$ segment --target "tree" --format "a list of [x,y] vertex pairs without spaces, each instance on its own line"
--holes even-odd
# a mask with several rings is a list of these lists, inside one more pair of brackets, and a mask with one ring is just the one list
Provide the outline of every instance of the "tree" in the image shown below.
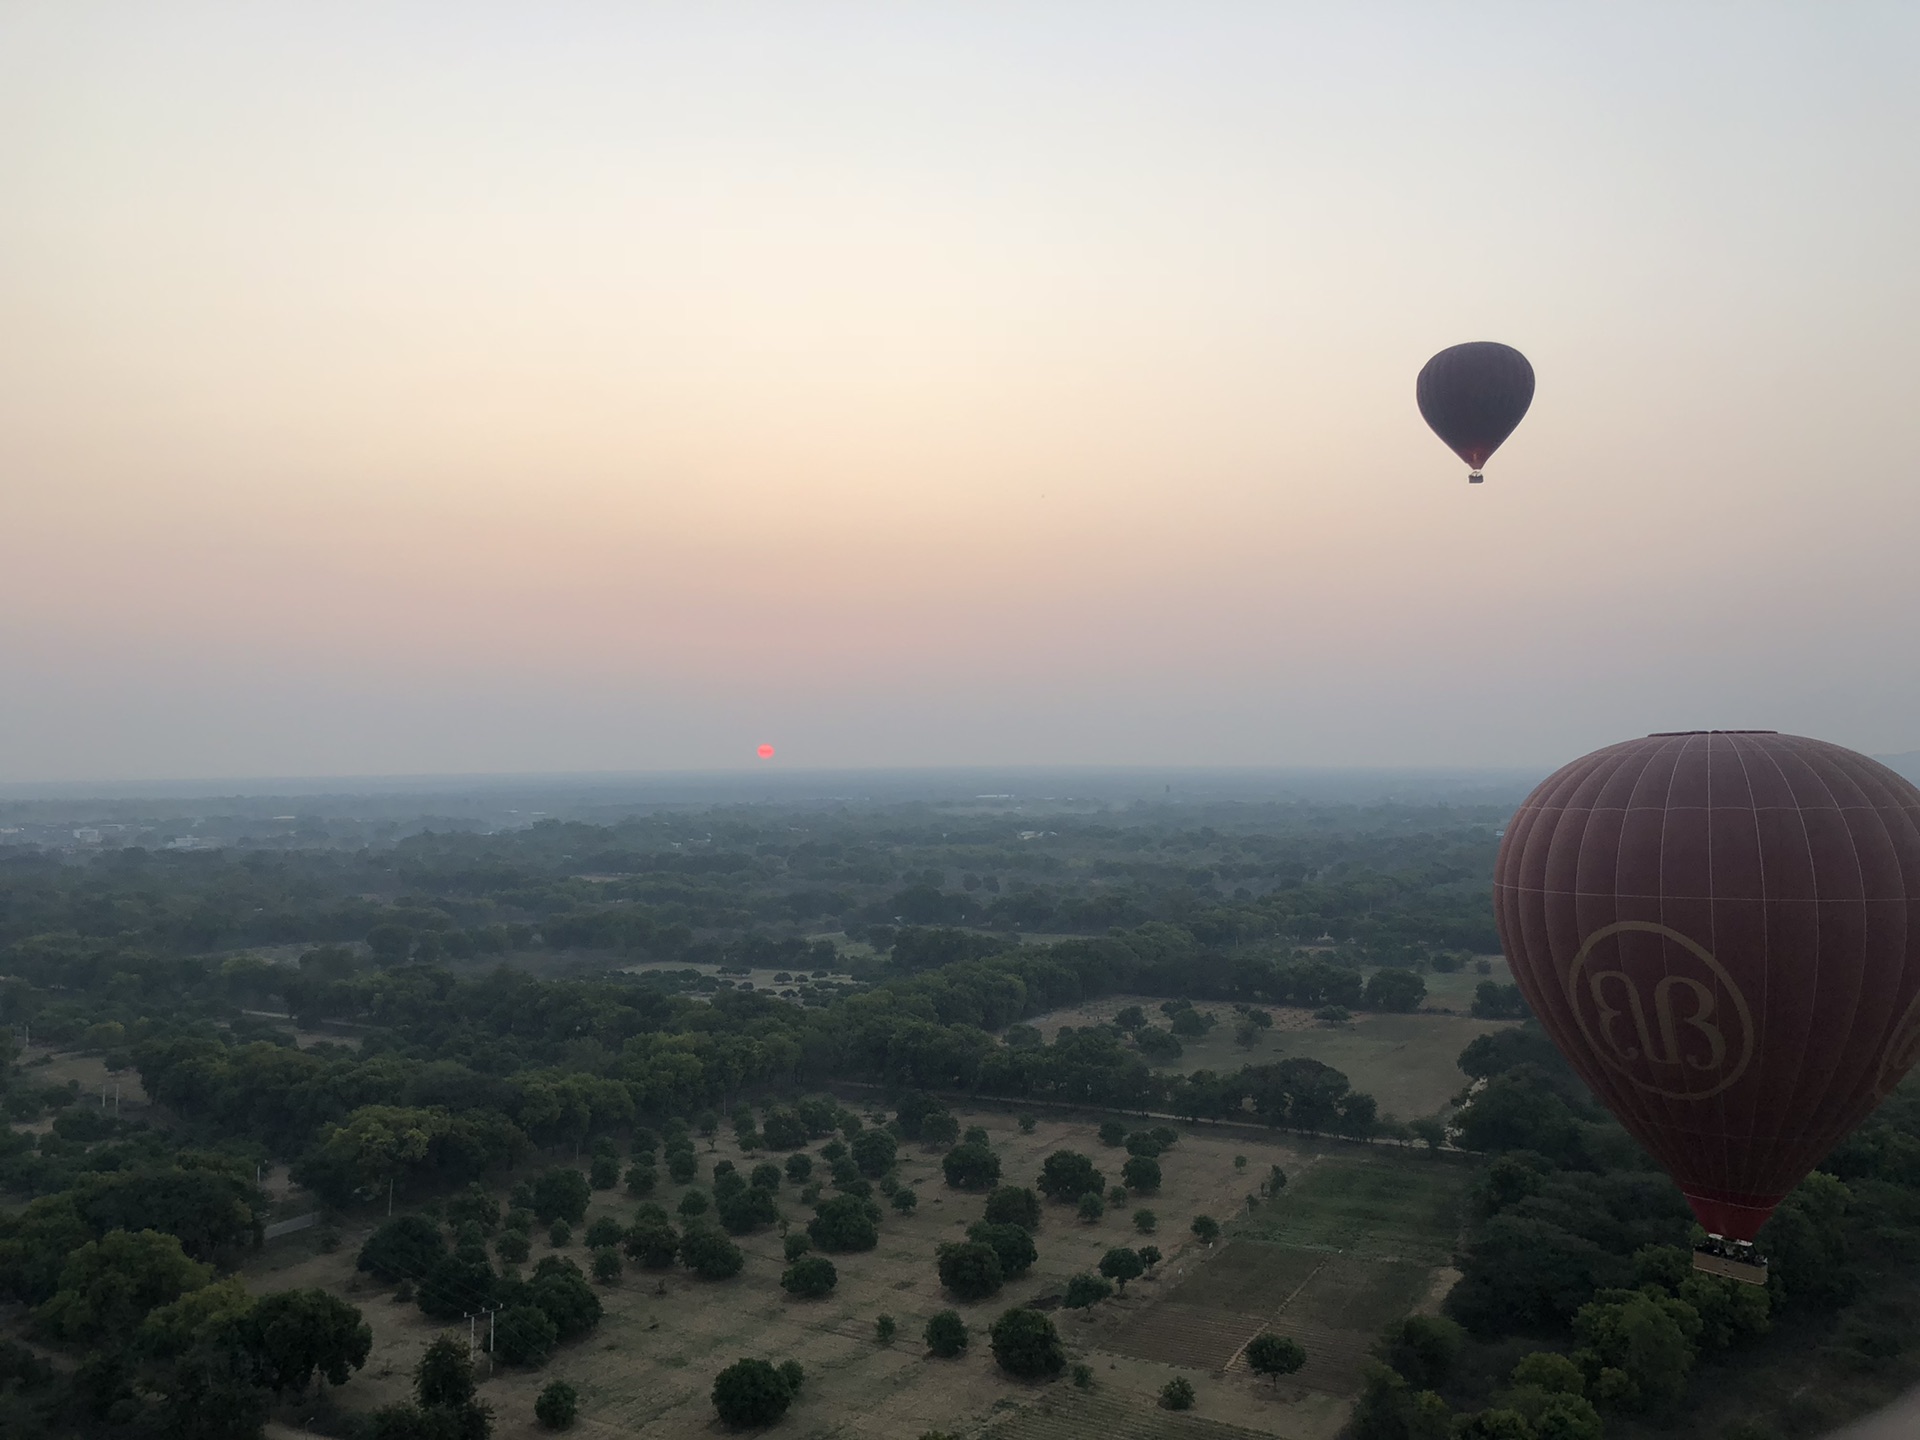
[[1122,1178],[1129,1189],[1146,1194],[1151,1194],[1159,1190],[1162,1180],[1162,1172],[1158,1161],[1150,1157],[1135,1155],[1126,1161],[1122,1170]]
[[881,1344],[890,1344],[897,1332],[898,1327],[897,1322],[891,1314],[883,1313],[876,1317],[875,1324],[875,1332],[876,1340]]
[[1655,1409],[1674,1403],[1682,1393],[1695,1356],[1691,1336],[1699,1331],[1698,1315],[1683,1302],[1671,1297],[1658,1298],[1647,1292],[1609,1290],[1580,1308],[1574,1318],[1574,1334],[1581,1347],[1573,1357],[1586,1376],[1588,1393],[1605,1407],[1621,1409]]
[[680,1237],[662,1213],[657,1218],[647,1217],[638,1222],[628,1232],[624,1244],[626,1255],[648,1269],[658,1270],[665,1269],[673,1264],[679,1253]]
[[586,1231],[585,1242],[590,1249],[598,1249],[618,1245],[624,1236],[624,1230],[617,1220],[604,1215],[595,1219]]
[[785,1163],[785,1172],[789,1181],[797,1185],[806,1183],[812,1172],[812,1157],[803,1153],[789,1155]]
[[1443,1122],[1436,1117],[1424,1116],[1408,1122],[1408,1128],[1411,1134],[1425,1145],[1430,1153],[1438,1151],[1445,1144],[1446,1128]]
[[1062,1304],[1071,1309],[1087,1309],[1111,1297],[1115,1287],[1106,1279],[1096,1275],[1081,1273],[1069,1278]]
[[1442,1390],[1464,1343],[1464,1335],[1459,1325],[1443,1317],[1412,1315],[1390,1327],[1374,1347],[1374,1354],[1389,1365],[1416,1390]]
[[532,1208],[541,1223],[550,1224],[558,1219],[579,1225],[584,1219],[593,1192],[588,1177],[573,1167],[553,1167],[543,1171],[532,1182]]
[[722,1280],[738,1274],[744,1265],[744,1255],[740,1248],[718,1231],[696,1228],[687,1231],[680,1243],[680,1256],[683,1263],[703,1279]]
[[785,1270],[780,1281],[782,1288],[796,1297],[809,1299],[821,1297],[831,1292],[837,1284],[837,1271],[832,1262],[823,1256],[807,1255],[798,1259]]
[[1139,1255],[1135,1250],[1125,1247],[1116,1247],[1108,1250],[1099,1263],[1099,1270],[1102,1275],[1116,1283],[1123,1295],[1126,1283],[1144,1273],[1145,1267]]
[[1191,1409],[1195,1402],[1195,1390],[1191,1382],[1183,1377],[1176,1377],[1166,1382],[1160,1392],[1159,1404],[1166,1409],[1180,1411]]
[[507,1364],[534,1366],[542,1364],[558,1340],[558,1328],[545,1311],[532,1304],[518,1304],[501,1309],[494,1318],[492,1345],[495,1356]]
[[1151,1245],[1139,1246],[1138,1253],[1144,1267],[1149,1271],[1162,1260],[1162,1255],[1158,1247]]
[[717,1205],[717,1216],[722,1227],[730,1234],[741,1235],[776,1223],[780,1216],[772,1192],[757,1186],[750,1186],[743,1189],[733,1190],[721,1197]]
[[780,1368],[760,1359],[742,1358],[716,1375],[711,1394],[717,1414],[724,1424],[737,1429],[769,1425],[783,1416],[793,1401],[796,1388]]
[[896,1159],[897,1147],[893,1136],[882,1129],[865,1129],[852,1138],[849,1153],[862,1174],[872,1179],[878,1179],[892,1169]]
[[1427,994],[1424,979],[1412,970],[1385,968],[1375,972],[1367,981],[1364,993],[1364,1006],[1376,1011],[1411,1012],[1418,1009]]
[[783,1178],[781,1167],[771,1162],[763,1162],[755,1167],[750,1178],[750,1183],[754,1188],[766,1191],[771,1194],[779,1191]]
[[261,1297],[252,1309],[249,1326],[251,1343],[263,1382],[277,1393],[304,1391],[316,1370],[331,1385],[345,1385],[351,1372],[363,1368],[371,1348],[372,1332],[358,1308],[322,1290],[316,1288],[278,1292]]
[[683,1220],[690,1221],[706,1214],[710,1207],[710,1201],[705,1192],[695,1189],[684,1193],[676,1208]]
[[1156,1231],[1158,1222],[1156,1212],[1147,1208],[1142,1208],[1135,1211],[1132,1218],[1136,1229],[1143,1234],[1151,1234]]
[[578,1395],[576,1390],[564,1381],[554,1380],[541,1390],[535,1402],[535,1415],[542,1426],[551,1430],[566,1430],[574,1424],[578,1410]]
[[1086,1223],[1094,1223],[1101,1219],[1105,1212],[1105,1202],[1098,1193],[1087,1193],[1080,1197],[1077,1208],[1079,1218]]
[[1025,1229],[1016,1225],[999,1225],[981,1220],[970,1226],[966,1232],[968,1240],[990,1246],[998,1256],[1003,1276],[1009,1279],[1025,1273],[1037,1261],[1037,1250],[1032,1237]]
[[923,1335],[927,1347],[934,1355],[943,1358],[951,1358],[963,1352],[969,1343],[968,1327],[956,1311],[949,1309],[936,1313],[926,1324]]
[[628,1167],[624,1177],[628,1195],[636,1198],[648,1196],[654,1193],[658,1183],[658,1171],[652,1164],[636,1163]]
[[1103,1193],[1106,1187],[1105,1178],[1088,1157],[1075,1152],[1062,1150],[1051,1153],[1045,1160],[1036,1183],[1039,1191],[1057,1202],[1072,1203],[1088,1193],[1096,1195]]
[[1208,1216],[1200,1215],[1193,1220],[1190,1228],[1192,1233],[1205,1244],[1211,1247],[1221,1231],[1218,1223]]
[[820,1249],[836,1253],[871,1250],[878,1245],[878,1228],[866,1202],[853,1195],[838,1195],[822,1203],[806,1228],[811,1239]]
[[1033,1191],[1024,1187],[1000,1186],[992,1191],[987,1197],[984,1217],[989,1223],[1018,1225],[1031,1233],[1038,1230],[1041,1220],[1041,1210],[1038,1199]]
[[612,1189],[619,1181],[619,1166],[616,1158],[610,1155],[597,1155],[590,1160],[589,1181],[592,1188],[599,1189]]
[[371,1274],[384,1283],[392,1284],[403,1278],[419,1279],[447,1250],[440,1228],[419,1215],[402,1215],[381,1224],[363,1245],[356,1262],[356,1269]]
[[1127,1132],[1123,1123],[1117,1120],[1109,1120],[1102,1123],[1098,1130],[1098,1137],[1102,1144],[1112,1147],[1123,1145]]
[[998,1254],[993,1246],[977,1241],[941,1244],[937,1252],[937,1268],[943,1286],[962,1301],[976,1302],[997,1293],[1004,1283],[1004,1275]]
[[1280,1376],[1296,1372],[1306,1363],[1306,1353],[1296,1340],[1269,1332],[1263,1332],[1249,1341],[1245,1352],[1249,1367],[1257,1374],[1271,1378],[1276,1386]]
[[536,1268],[528,1294],[533,1303],[538,1306],[554,1321],[561,1341],[568,1340],[584,1334],[597,1325],[603,1313],[601,1302],[577,1267],[569,1260],[551,1256],[543,1259]]
[[57,1291],[37,1312],[38,1323],[55,1338],[89,1343],[128,1337],[150,1312],[208,1284],[213,1268],[187,1259],[176,1236],[145,1230],[137,1232],[115,1230],[72,1251],[61,1268]]
[[1018,1378],[1034,1379],[1059,1375],[1066,1365],[1065,1352],[1053,1323],[1045,1313],[1026,1308],[1015,1308],[1004,1312],[990,1328],[991,1350],[1000,1369]]
[[1129,1155],[1156,1158],[1161,1154],[1164,1148],[1154,1132],[1147,1130],[1139,1130],[1127,1134],[1125,1147]]
[[593,1251],[592,1268],[594,1278],[604,1284],[611,1284],[620,1280],[623,1270],[623,1265],[619,1252],[611,1247],[603,1247]]
[[892,1207],[901,1215],[911,1215],[918,1206],[917,1192],[903,1186],[894,1192],[890,1200]]
[[524,1232],[516,1230],[505,1230],[495,1242],[495,1250],[503,1264],[516,1265],[524,1263],[529,1257],[531,1247],[527,1236]]
[[989,1146],[977,1143],[963,1143],[950,1150],[943,1160],[942,1166],[948,1185],[958,1189],[981,1190],[988,1189],[998,1182],[1001,1172],[1000,1158]]

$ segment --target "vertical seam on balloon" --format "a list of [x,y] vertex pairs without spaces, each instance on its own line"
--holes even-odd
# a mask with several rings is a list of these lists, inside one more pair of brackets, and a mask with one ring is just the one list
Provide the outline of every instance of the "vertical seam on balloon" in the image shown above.
[[[1879,839],[1897,866],[1899,856],[1898,847],[1888,822],[1887,810],[1900,808],[1873,771],[1878,768],[1872,760],[1866,760],[1867,770],[1848,769],[1847,778],[1861,793],[1864,809],[1878,829]],[[1864,962],[1873,953],[1868,947],[1870,927],[1879,906],[1867,893],[1863,869],[1861,893],[1862,923],[1861,940],[1863,964],[1860,984],[1856,991],[1853,1021],[1848,1026],[1848,1036],[1853,1038],[1853,1024],[1857,1022],[1861,999],[1866,992],[1868,975]],[[1883,1055],[1891,1031],[1897,1024],[1902,1010],[1897,1004],[1888,1007],[1876,1037],[1867,1071],[1855,1080],[1853,1090],[1857,1098],[1863,1080],[1870,1087],[1877,1083],[1878,1067],[1875,1062]],[[1848,1132],[1878,1105],[1877,1097],[1861,1112],[1856,1097],[1827,1128]]]
[[[1759,805],[1751,771],[1741,744],[1734,742],[1733,752],[1740,765],[1747,787],[1759,875],[1761,934],[1761,993],[1756,1004],[1749,1004],[1750,1022],[1758,1032],[1750,1037],[1754,1055],[1763,1055],[1772,979],[1770,907],[1768,897],[1767,851],[1759,822]],[[1754,1101],[1750,1097],[1745,1121],[1748,1180],[1763,1167],[1754,1166],[1757,1122]],[[1723,1096],[1721,1100],[1721,1130],[1723,1153],[1728,1155],[1728,1176],[1732,1175],[1731,1140]],[[1771,1173],[1772,1157],[1780,1142],[1780,1128],[1776,1120],[1767,1141],[1767,1173]],[[1769,761],[1784,785],[1785,778],[1764,743],[1754,743],[1754,752]]]
[[[1856,884],[1864,902],[1865,879],[1857,844],[1843,806],[1823,773],[1811,763],[1804,763],[1804,768],[1817,782],[1831,804],[1844,834],[1854,863]],[[1817,869],[1814,876],[1815,899],[1812,991],[1816,997],[1817,1013],[1824,925],[1824,901],[1820,892],[1819,875]],[[1797,1104],[1794,1108],[1812,1119],[1823,1106],[1832,1081],[1830,1070],[1818,1096],[1809,1097],[1809,1103]],[[1801,1047],[1800,1063],[1794,1068],[1797,1075],[1804,1068],[1807,1051],[1815,1029],[1809,1025],[1808,1037]],[[1856,988],[1847,1031],[1851,1031],[1852,1017],[1857,1016],[1859,992]]]
[[[1658,760],[1671,756],[1666,792],[1660,804],[1660,846],[1656,869],[1656,901],[1663,924],[1665,915],[1665,873],[1666,817],[1670,812],[1673,789],[1686,743],[1683,738],[1670,740],[1646,757],[1641,768],[1642,775]],[[1645,1095],[1637,1085],[1629,1082],[1624,1092],[1643,1129],[1658,1139],[1661,1152],[1669,1150],[1673,1131],[1666,1101]],[[1625,825],[1623,816],[1622,837],[1616,848],[1616,873],[1614,919],[1622,918],[1619,913],[1618,855],[1624,850]],[[1670,1174],[1674,1171],[1673,1156],[1662,1152],[1655,1157]]]

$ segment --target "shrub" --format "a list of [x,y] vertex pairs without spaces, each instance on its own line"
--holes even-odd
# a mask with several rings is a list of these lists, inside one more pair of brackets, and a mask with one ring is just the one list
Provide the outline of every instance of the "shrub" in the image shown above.
[[837,1284],[837,1271],[832,1262],[823,1256],[805,1255],[793,1262],[782,1275],[780,1284],[788,1293],[800,1298],[818,1298],[831,1292]]
[[948,1185],[958,1189],[979,1190],[989,1189],[999,1181],[1001,1165],[998,1155],[986,1145],[975,1143],[964,1143],[953,1148],[943,1159],[942,1166]]
[[1084,1363],[1075,1363],[1070,1370],[1070,1378],[1075,1387],[1082,1390],[1089,1390],[1093,1387],[1094,1377],[1092,1367]]
[[1054,1152],[1046,1158],[1036,1185],[1041,1192],[1057,1202],[1072,1203],[1085,1194],[1100,1195],[1106,1188],[1105,1178],[1087,1156],[1063,1150]]
[[935,1355],[942,1358],[952,1358],[965,1350],[969,1342],[968,1329],[960,1314],[950,1309],[936,1313],[926,1324],[923,1335],[927,1347]]
[[1102,1218],[1105,1212],[1105,1203],[1099,1194],[1091,1192],[1080,1197],[1077,1209],[1079,1217],[1083,1222],[1090,1223],[1096,1222]]
[[895,1190],[890,1202],[895,1210],[903,1215],[911,1215],[917,1207],[918,1201],[917,1193],[911,1189],[903,1186]]
[[890,1344],[897,1332],[897,1321],[889,1314],[883,1313],[876,1317],[875,1326],[875,1335],[878,1342],[882,1344]]
[[670,1177],[675,1183],[684,1184],[691,1182],[697,1174],[697,1159],[694,1152],[690,1150],[668,1152],[667,1166]]
[[996,1362],[1002,1370],[1019,1378],[1038,1378],[1057,1375],[1064,1369],[1066,1361],[1063,1347],[1052,1321],[1044,1313],[1026,1308],[1015,1308],[1004,1312],[990,1328],[990,1343]]
[[1037,1261],[1037,1250],[1031,1236],[1024,1228],[1014,1225],[998,1225],[982,1221],[968,1227],[967,1240],[988,1245],[997,1253],[1004,1278],[1012,1278],[1025,1273]]
[[1128,1133],[1124,1146],[1130,1155],[1156,1159],[1163,1149],[1159,1141],[1150,1130],[1141,1130]]
[[972,1302],[987,1298],[998,1292],[1004,1282],[1004,1275],[997,1251],[990,1245],[977,1241],[942,1244],[937,1251],[937,1268],[943,1286],[961,1300]]
[[1132,1218],[1135,1227],[1141,1234],[1151,1234],[1155,1232],[1158,1222],[1156,1212],[1150,1209],[1143,1208],[1135,1211]]
[[1162,1182],[1162,1170],[1157,1160],[1146,1156],[1135,1155],[1129,1158],[1123,1166],[1122,1176],[1129,1189],[1150,1195],[1158,1190]]
[[711,1397],[720,1421],[733,1428],[747,1428],[768,1425],[779,1419],[791,1405],[797,1387],[783,1371],[765,1360],[743,1358],[720,1372],[713,1385]]
[[866,1202],[856,1196],[840,1195],[823,1202],[806,1228],[815,1245],[831,1253],[871,1250],[878,1245],[878,1228]]
[[1204,1243],[1210,1246],[1217,1238],[1220,1232],[1219,1224],[1207,1215],[1196,1216],[1191,1225],[1191,1232]]
[[529,1208],[511,1208],[508,1212],[503,1223],[506,1230],[516,1230],[530,1235],[537,1219]]
[[683,1220],[690,1220],[706,1214],[710,1206],[709,1198],[705,1192],[695,1189],[686,1192],[678,1203],[677,1210]]
[[706,1229],[692,1229],[683,1236],[680,1246],[680,1257],[683,1264],[705,1280],[720,1280],[730,1278],[740,1272],[744,1264],[744,1253],[722,1233]]
[[1298,1371],[1305,1363],[1306,1353],[1296,1340],[1269,1332],[1264,1332],[1251,1339],[1246,1348],[1246,1356],[1249,1367],[1257,1374],[1271,1377],[1276,1385],[1280,1376]]
[[790,1154],[785,1163],[785,1172],[788,1179],[795,1184],[802,1184],[807,1181],[812,1172],[812,1159],[806,1153]]
[[609,1246],[596,1249],[593,1254],[592,1267],[594,1278],[604,1284],[610,1284],[619,1280],[623,1272],[623,1263],[617,1250]]
[[1149,1271],[1162,1260],[1162,1254],[1156,1246],[1146,1245],[1138,1248],[1137,1252],[1145,1268]]
[[592,1189],[612,1189],[619,1181],[619,1168],[617,1160],[613,1155],[595,1155],[591,1162],[588,1180]]
[[502,1309],[494,1318],[492,1340],[495,1357],[508,1364],[536,1366],[543,1363],[558,1339],[558,1327],[545,1311],[532,1304],[518,1304]]
[[1018,1118],[1018,1125],[1022,1134],[1031,1135],[1037,1127],[1037,1117],[1030,1113],[1022,1113]]
[[1098,1127],[1098,1137],[1102,1144],[1112,1147],[1121,1146],[1125,1141],[1127,1134],[1126,1126],[1118,1120],[1107,1120]]
[[530,1253],[530,1244],[526,1234],[516,1230],[504,1230],[494,1244],[496,1252],[503,1263],[515,1265],[525,1263]]
[[1182,1411],[1192,1408],[1195,1401],[1195,1391],[1192,1383],[1183,1377],[1175,1377],[1167,1382],[1161,1389],[1159,1403],[1164,1409]]
[[566,1220],[555,1220],[549,1228],[548,1235],[550,1247],[558,1249],[566,1247],[572,1243],[572,1229]]
[[785,1260],[790,1264],[812,1249],[811,1239],[803,1232],[793,1231],[783,1237],[783,1251]]
[[624,1230],[618,1221],[609,1216],[600,1216],[588,1227],[585,1238],[586,1245],[593,1250],[619,1245],[624,1235]]
[[1062,1304],[1071,1309],[1087,1309],[1111,1297],[1115,1291],[1112,1283],[1100,1276],[1083,1273],[1069,1278]]
[[563,1381],[555,1380],[542,1389],[535,1402],[535,1415],[542,1426],[551,1430],[562,1430],[570,1428],[576,1419],[578,1407],[578,1396],[574,1388]]
[[629,1194],[636,1197],[642,1197],[652,1194],[657,1187],[658,1177],[657,1170],[651,1165],[634,1164],[628,1168],[625,1175],[626,1187]]

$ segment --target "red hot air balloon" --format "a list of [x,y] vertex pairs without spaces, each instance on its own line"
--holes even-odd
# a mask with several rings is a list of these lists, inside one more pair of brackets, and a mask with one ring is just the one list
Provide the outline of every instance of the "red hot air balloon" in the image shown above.
[[1920,791],[1886,767],[1840,746],[1767,731],[1659,734],[1605,748],[1563,767],[1534,790],[1507,829],[1496,864],[1494,895],[1498,929],[1518,985],[1547,1032],[1585,1082],[1676,1181],[1708,1233],[1749,1243],[1785,1195],[1920,1061]]
[[1526,415],[1534,395],[1535,379],[1531,364],[1517,349],[1494,342],[1471,342],[1447,348],[1430,358],[1415,381],[1418,409],[1432,430],[1470,466],[1469,483],[1482,482],[1482,467]]

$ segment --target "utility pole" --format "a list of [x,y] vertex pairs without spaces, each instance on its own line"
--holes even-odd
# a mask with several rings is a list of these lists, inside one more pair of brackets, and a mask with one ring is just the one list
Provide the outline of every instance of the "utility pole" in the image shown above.
[[489,1379],[494,1374],[496,1347],[496,1318],[498,1306],[488,1307],[487,1313],[489,1320]]
[[469,1322],[469,1363],[471,1367],[475,1351],[476,1344],[475,1335],[476,1316],[470,1312],[465,1317]]

